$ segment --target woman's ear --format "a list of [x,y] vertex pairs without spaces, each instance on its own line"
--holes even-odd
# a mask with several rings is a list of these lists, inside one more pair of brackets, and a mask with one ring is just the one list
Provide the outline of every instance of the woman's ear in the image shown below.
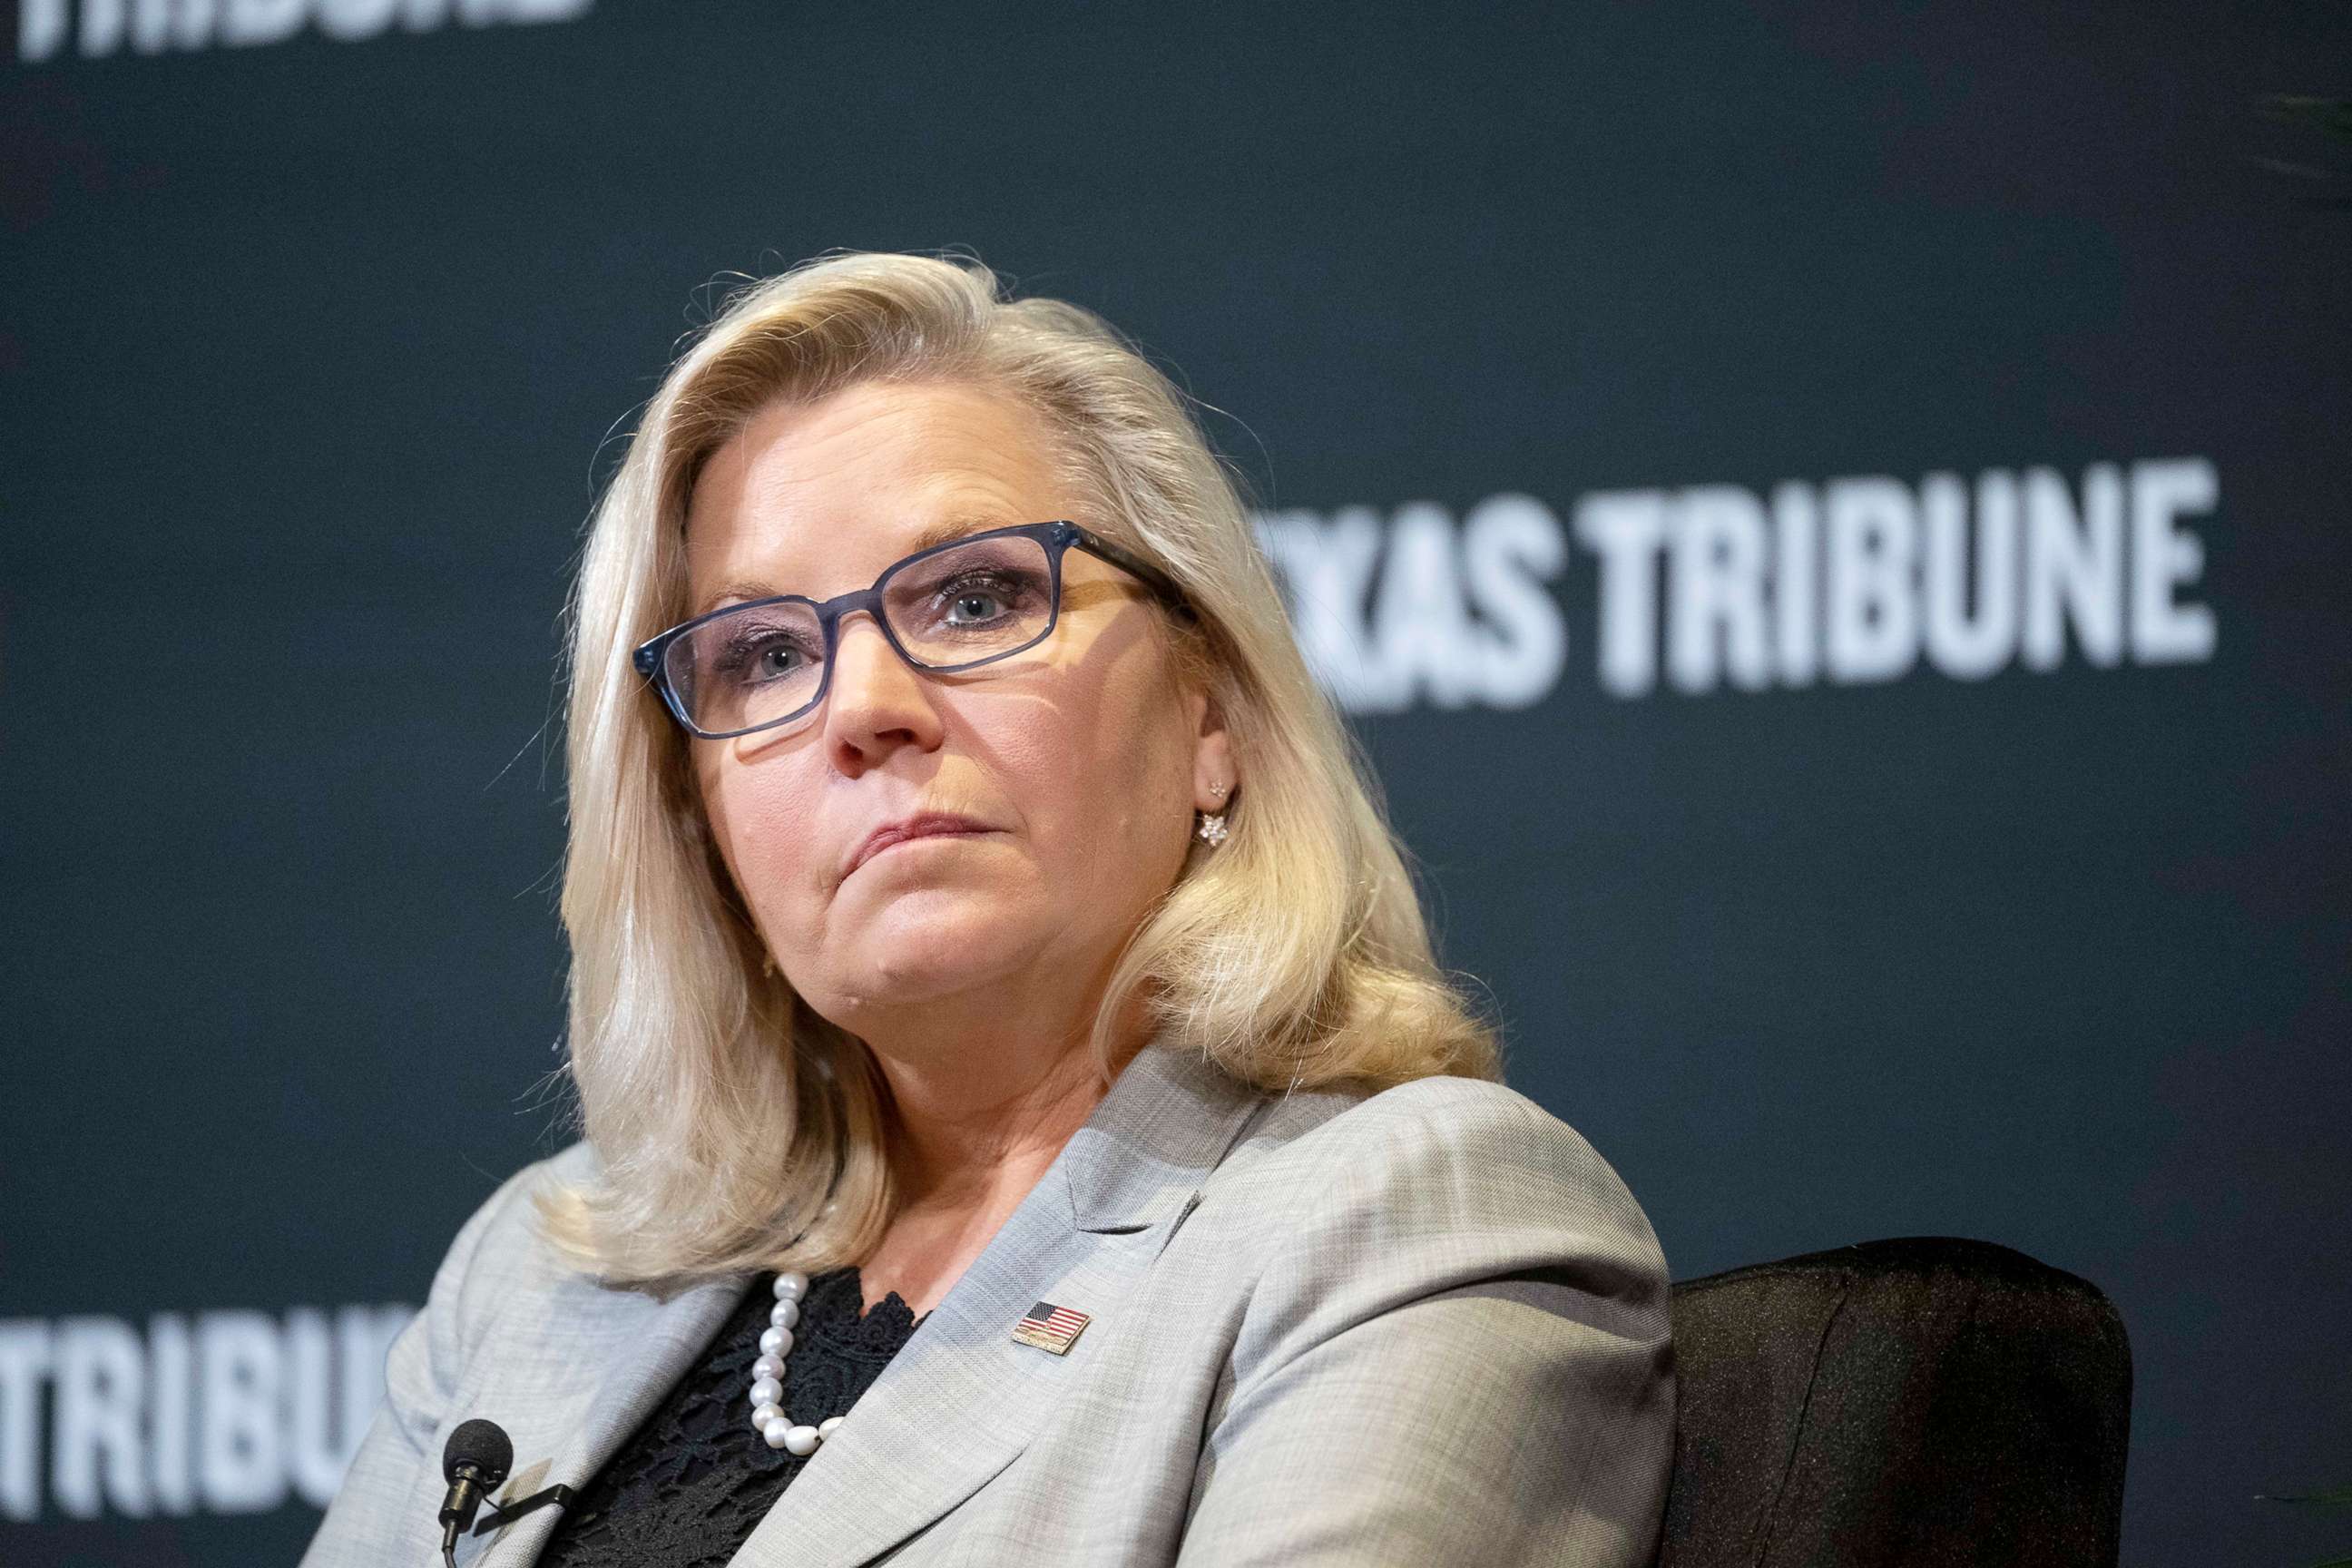
[[1204,689],[1195,699],[1198,708],[1194,765],[1194,803],[1196,810],[1213,814],[1223,812],[1233,798],[1239,784],[1229,733],[1214,693]]

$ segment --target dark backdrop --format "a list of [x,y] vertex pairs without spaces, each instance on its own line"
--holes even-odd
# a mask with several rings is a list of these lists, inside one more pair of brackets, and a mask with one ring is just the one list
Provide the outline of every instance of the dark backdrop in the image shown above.
[[[2122,1310],[2137,1363],[2124,1557],[2141,1564],[2308,1563],[2352,1531],[2252,1497],[2352,1479],[2352,1271],[2347,1264],[2352,636],[2347,636],[2347,157],[2323,132],[2264,120],[2263,94],[2347,90],[2352,16],[2342,5],[2005,7],[857,6],[638,0],[222,0],[219,5],[3,5],[5,247],[0,253],[0,1561],[163,1564],[289,1562],[314,1524],[341,1418],[457,1224],[499,1178],[551,1146],[562,954],[551,903],[563,830],[551,686],[558,611],[591,500],[676,343],[727,285],[827,248],[971,247],[1021,285],[1100,309],[1179,374],[1242,469],[1426,875],[1448,962],[1480,978],[1508,1032],[1512,1081],[1589,1135],[1647,1206],[1678,1278],[1882,1235],[1981,1236],[2095,1280]],[[1976,487],[2036,470],[2039,592],[2059,641],[1961,675],[1915,647],[1934,475]],[[1709,593],[1756,531],[1706,532],[1694,486],[1855,514],[1816,535],[1843,629],[1799,616],[1759,657]],[[1603,683],[1603,630],[1648,605],[1656,670],[1646,689]],[[1663,544],[1609,582],[1599,531],[1625,491]],[[2154,520],[2103,510],[2109,481],[2189,496]],[[2101,562],[2107,527],[2158,592],[2144,615]],[[1477,565],[1482,502],[1517,520]]]

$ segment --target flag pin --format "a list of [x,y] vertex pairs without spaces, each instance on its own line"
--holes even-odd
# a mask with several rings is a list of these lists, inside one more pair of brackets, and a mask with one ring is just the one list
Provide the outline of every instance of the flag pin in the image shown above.
[[1012,1337],[1017,1342],[1045,1350],[1058,1355],[1066,1355],[1090,1319],[1088,1314],[1045,1301],[1038,1301],[1013,1330]]

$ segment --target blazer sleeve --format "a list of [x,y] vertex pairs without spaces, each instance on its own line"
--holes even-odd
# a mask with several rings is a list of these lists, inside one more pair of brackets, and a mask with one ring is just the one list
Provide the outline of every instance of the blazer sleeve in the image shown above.
[[1179,1562],[1189,1568],[1396,1563],[1567,1568],[1636,1568],[1652,1561],[1673,1458],[1674,1396],[1667,1266],[1647,1219],[1614,1172],[1577,1133],[1532,1102],[1498,1084],[1432,1079],[1386,1091],[1294,1143],[1287,1225],[1254,1291],[1236,1340],[1230,1389],[1212,1409]]
[[553,1162],[544,1161],[527,1167],[502,1184],[461,1227],[434,1277],[425,1306],[389,1346],[384,1374],[384,1396],[341,1485],[299,1563],[303,1568],[371,1568],[400,1554],[394,1544],[429,1534],[437,1542],[438,1526],[415,1512],[418,1476],[427,1467],[437,1476],[440,1457],[429,1447],[446,1414],[482,1313],[467,1285],[487,1237],[502,1235],[531,1215],[528,1194],[536,1180]]

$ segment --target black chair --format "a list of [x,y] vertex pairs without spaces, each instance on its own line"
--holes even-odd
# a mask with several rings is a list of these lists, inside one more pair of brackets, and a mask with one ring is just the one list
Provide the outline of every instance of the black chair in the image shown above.
[[1676,1454],[1656,1563],[1663,1568],[2110,1568],[2117,1558],[2131,1384],[2129,1343],[2118,1314],[2095,1286],[2004,1247],[1958,1237],[1910,1237],[1875,1241],[1727,1271],[1674,1285],[1673,1317],[1678,1396]]

